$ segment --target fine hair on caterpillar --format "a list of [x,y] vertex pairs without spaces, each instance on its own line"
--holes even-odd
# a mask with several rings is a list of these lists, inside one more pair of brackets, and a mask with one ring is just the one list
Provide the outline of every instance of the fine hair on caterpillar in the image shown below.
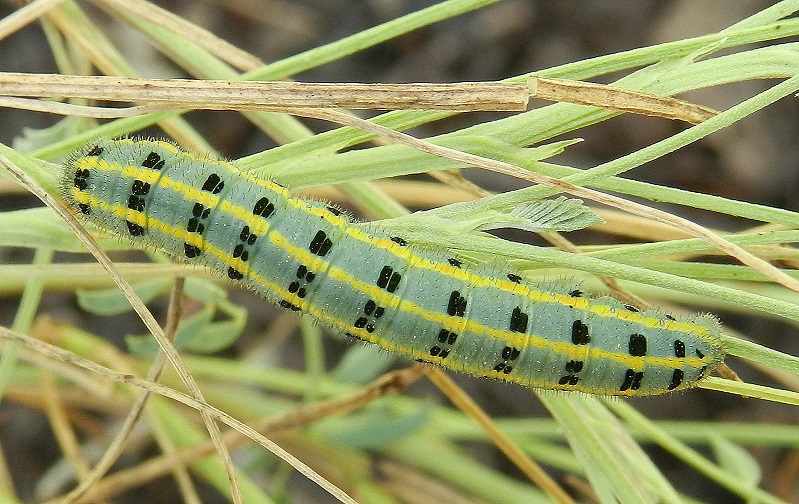
[[724,357],[717,320],[707,314],[676,318],[656,310],[641,311],[612,297],[589,297],[573,286],[539,286],[526,282],[517,271],[466,264],[442,250],[427,249],[369,227],[353,223],[338,210],[323,203],[292,197],[284,187],[237,170],[232,163],[195,157],[166,142],[121,139],[97,141],[75,153],[66,163],[62,185],[63,198],[86,220],[111,233],[166,252],[187,262],[204,265],[256,290],[259,294],[287,309],[304,312],[331,329],[377,345],[393,353],[474,375],[488,377],[536,388],[571,390],[608,395],[653,395],[691,387],[720,364]]

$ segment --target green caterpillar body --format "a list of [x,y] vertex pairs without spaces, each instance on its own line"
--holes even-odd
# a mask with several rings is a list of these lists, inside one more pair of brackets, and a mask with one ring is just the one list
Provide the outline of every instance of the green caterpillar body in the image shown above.
[[100,140],[74,154],[66,165],[62,189],[65,200],[85,219],[112,233],[167,252],[186,261],[201,264],[249,286],[282,307],[307,313],[328,327],[409,358],[433,363],[454,370],[539,388],[573,390],[606,395],[652,395],[691,387],[724,360],[716,320],[705,315],[676,319],[654,310],[641,312],[610,297],[588,298],[575,288],[546,289],[527,284],[517,272],[467,266],[444,252],[414,247],[400,237],[383,235],[351,222],[337,210],[324,204],[292,197],[284,187],[251,177],[225,162],[198,158],[162,141]]

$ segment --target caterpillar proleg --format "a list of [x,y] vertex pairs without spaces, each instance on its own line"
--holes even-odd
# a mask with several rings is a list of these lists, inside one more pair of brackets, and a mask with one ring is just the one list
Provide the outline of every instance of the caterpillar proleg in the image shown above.
[[724,360],[717,321],[708,315],[675,318],[655,310],[639,311],[611,297],[590,298],[575,288],[542,288],[525,282],[516,271],[466,265],[442,251],[419,248],[396,236],[389,236],[353,223],[337,210],[322,203],[292,197],[283,186],[251,177],[227,162],[197,158],[163,141],[99,140],[74,154],[66,164],[62,187],[64,199],[86,220],[109,232],[164,251],[187,262],[201,264],[253,289],[282,307],[306,313],[333,330],[378,345],[391,352],[469,374],[494,378],[535,388],[570,390],[609,395],[654,395],[693,386]]

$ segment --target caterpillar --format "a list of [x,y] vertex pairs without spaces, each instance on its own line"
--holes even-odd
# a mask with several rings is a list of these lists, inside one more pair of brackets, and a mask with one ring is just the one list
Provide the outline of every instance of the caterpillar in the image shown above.
[[445,251],[417,247],[400,237],[354,223],[337,209],[323,203],[292,197],[286,188],[237,170],[231,163],[196,157],[164,141],[100,139],[75,153],[66,161],[61,187],[63,198],[80,217],[108,232],[166,252],[189,263],[201,264],[253,289],[285,309],[304,312],[335,331],[374,344],[402,356],[473,375],[493,378],[533,388],[568,390],[606,395],[637,396],[659,394],[691,387],[721,363],[724,357],[717,320],[707,314],[678,318],[653,310],[641,311],[614,298],[585,296],[577,287],[541,287],[524,281],[520,273],[499,267],[467,265]]

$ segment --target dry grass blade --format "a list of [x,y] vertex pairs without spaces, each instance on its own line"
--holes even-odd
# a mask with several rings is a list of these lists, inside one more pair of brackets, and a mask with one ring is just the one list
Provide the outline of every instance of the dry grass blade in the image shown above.
[[[75,502],[99,481],[102,476],[110,469],[122,453],[128,439],[139,420],[150,395],[149,391],[142,391],[136,399],[116,435],[101,458],[90,472],[82,480],[79,485],[64,498],[64,502]],[[181,308],[180,300],[184,282],[180,277],[175,279],[170,297],[170,307],[165,331],[165,335],[169,341],[173,341],[179,324]],[[157,382],[167,358],[163,352],[158,352],[148,372],[146,379],[152,382]],[[186,475],[179,475],[178,481],[187,481]]]
[[492,441],[514,464],[521,471],[554,501],[560,504],[574,504],[574,500],[537,464],[533,461],[521,450],[512,443],[496,426],[488,415],[459,387],[444,372],[437,368],[431,368],[427,376],[458,408],[477,422],[486,432]]
[[10,15],[0,20],[0,40],[3,39],[27,25],[37,20],[51,9],[65,0],[36,0],[19,9]]
[[596,84],[531,77],[527,83],[497,82],[469,82],[446,84],[415,83],[407,84],[308,83],[285,81],[255,82],[172,79],[131,79],[122,77],[45,74],[0,73],[0,95],[5,96],[0,105],[25,109],[25,101],[14,101],[12,97],[67,98],[80,98],[152,104],[150,108],[135,108],[115,109],[105,112],[83,108],[67,108],[30,103],[30,109],[70,115],[90,115],[94,117],[122,117],[169,108],[174,109],[247,110],[285,111],[291,108],[340,108],[378,110],[525,111],[531,98],[590,105],[615,110],[684,121],[695,124],[716,115],[714,110],[671,98]]
[[538,98],[556,102],[565,102],[595,106],[611,110],[615,110],[649,116],[680,120],[693,124],[698,124],[714,116],[718,113],[711,109],[672,98],[655,95],[638,91],[597,84],[556,79],[532,78],[529,83],[531,96]]
[[0,107],[10,108],[68,116],[90,117],[101,119],[109,119],[138,116],[143,114],[173,109],[172,105],[150,105],[112,108],[80,105],[42,100],[23,98],[0,96]]
[[424,109],[482,111],[525,111],[529,98],[526,84],[520,83],[494,82],[473,82],[450,84],[361,84],[303,83],[284,81],[254,82],[172,79],[134,79],[106,76],[85,76],[50,74],[0,73],[0,95],[26,97],[61,97],[145,103],[169,103],[173,108],[238,109],[282,111],[287,108],[306,107],[317,108],[386,109]]
[[155,25],[183,34],[188,39],[209,51],[209,53],[214,55],[233,66],[245,71],[254,69],[264,65],[260,59],[193,23],[175,14],[152,3],[142,0],[96,0],[97,5],[103,7],[107,4],[124,10],[130,14],[138,16]]

